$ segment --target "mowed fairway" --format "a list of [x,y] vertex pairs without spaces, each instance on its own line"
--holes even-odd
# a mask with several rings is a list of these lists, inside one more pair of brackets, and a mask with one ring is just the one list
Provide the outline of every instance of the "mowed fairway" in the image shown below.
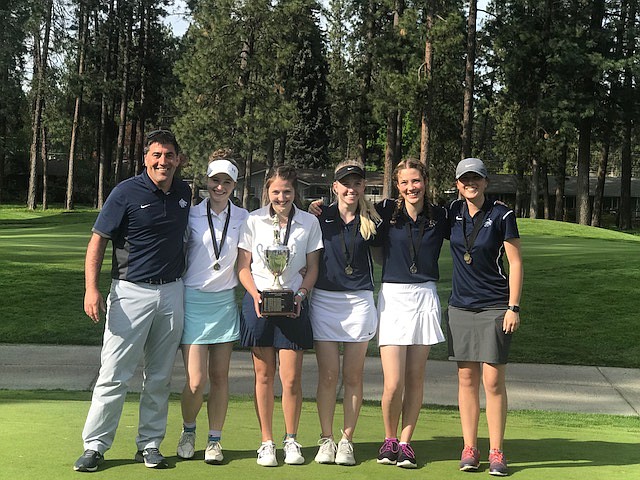
[[[279,468],[267,468],[256,465],[255,454],[260,438],[252,400],[237,397],[231,401],[222,439],[226,460],[221,466],[209,466],[202,462],[206,421],[200,417],[196,459],[187,462],[175,458],[175,448],[181,427],[179,403],[175,397],[171,400],[167,435],[161,450],[169,458],[171,469],[163,471],[153,471],[133,462],[137,421],[137,402],[133,394],[126,404],[113,448],[106,455],[106,461],[97,473],[89,474],[73,473],[72,464],[82,452],[81,431],[89,404],[88,393],[54,392],[0,392],[0,444],[2,448],[2,479],[64,479],[86,477],[105,479],[131,480],[155,478],[174,479],[216,478],[223,479],[303,479],[307,480],[346,479],[408,479],[423,478],[433,480],[488,478],[486,456],[488,446],[486,425],[482,419],[480,427],[480,445],[483,462],[479,473],[464,473],[457,470],[461,445],[457,412],[453,409],[424,408],[412,443],[417,455],[419,468],[414,471],[376,464],[375,459],[383,433],[379,406],[370,404],[363,407],[355,437],[356,466],[317,465],[313,462],[319,428],[314,402],[304,402],[299,436],[306,462],[301,466],[282,466],[282,449],[278,450]],[[638,418],[537,412],[512,412],[509,417],[506,450],[512,476],[520,480],[628,480],[640,478],[640,461],[637,444],[640,433]],[[276,404],[274,432],[283,432],[280,408]]]
[[[640,237],[613,231],[544,220],[519,219],[525,270],[525,278],[521,317],[522,325],[514,340],[510,361],[516,362],[640,367],[640,331],[638,327],[637,300],[640,296]],[[28,212],[19,208],[0,208],[0,296],[3,300],[3,320],[0,324],[0,342],[12,343],[100,344],[103,326],[92,324],[83,312],[82,303],[84,286],[83,269],[84,252],[97,211],[87,210],[69,213],[60,211]],[[438,287],[443,307],[450,292],[451,266],[448,243],[444,243],[440,260],[441,278]],[[109,246],[103,268],[101,288],[105,296],[108,290],[111,259]],[[446,345],[440,344],[432,349],[431,358],[446,359]],[[371,343],[370,353],[376,354],[375,342]]]

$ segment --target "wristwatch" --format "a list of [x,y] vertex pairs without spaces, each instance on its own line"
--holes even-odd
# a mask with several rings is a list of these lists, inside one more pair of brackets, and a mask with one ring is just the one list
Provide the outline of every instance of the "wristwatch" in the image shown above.
[[517,305],[510,305],[509,304],[508,309],[516,313],[519,313],[520,311],[520,307]]

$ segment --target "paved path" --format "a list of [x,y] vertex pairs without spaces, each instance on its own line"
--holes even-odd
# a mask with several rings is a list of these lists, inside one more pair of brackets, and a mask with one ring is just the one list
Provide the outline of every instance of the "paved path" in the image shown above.
[[[640,416],[640,369],[630,369],[602,367],[521,364],[509,364],[507,373],[510,410],[527,409]],[[97,377],[100,361],[100,347],[79,346],[23,345],[0,344],[0,389],[38,389],[91,390]],[[430,360],[427,365],[424,403],[439,405],[457,405],[457,381],[455,364],[451,362]],[[253,372],[250,355],[247,351],[234,351],[231,362],[230,394],[253,394]],[[364,399],[380,401],[382,388],[382,372],[379,358],[368,357],[365,364],[364,387]],[[314,398],[317,379],[317,367],[314,355],[309,354],[304,357],[303,392],[305,398]],[[171,384],[172,392],[180,392],[184,384],[184,371],[181,355],[177,355]],[[141,376],[139,370],[132,384],[132,391],[140,391]]]

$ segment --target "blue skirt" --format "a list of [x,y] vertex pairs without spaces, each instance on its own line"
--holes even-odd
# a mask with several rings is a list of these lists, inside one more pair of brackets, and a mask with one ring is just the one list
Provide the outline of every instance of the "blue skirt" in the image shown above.
[[240,337],[238,307],[235,300],[234,289],[217,292],[206,292],[186,287],[184,295],[185,313],[184,327],[181,344],[216,344],[237,341]]

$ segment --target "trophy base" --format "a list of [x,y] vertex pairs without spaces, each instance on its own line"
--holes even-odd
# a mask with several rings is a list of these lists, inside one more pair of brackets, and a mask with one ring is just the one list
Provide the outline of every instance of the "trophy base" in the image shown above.
[[294,292],[289,289],[266,289],[262,291],[261,315],[266,316],[287,316],[295,313],[294,296]]

